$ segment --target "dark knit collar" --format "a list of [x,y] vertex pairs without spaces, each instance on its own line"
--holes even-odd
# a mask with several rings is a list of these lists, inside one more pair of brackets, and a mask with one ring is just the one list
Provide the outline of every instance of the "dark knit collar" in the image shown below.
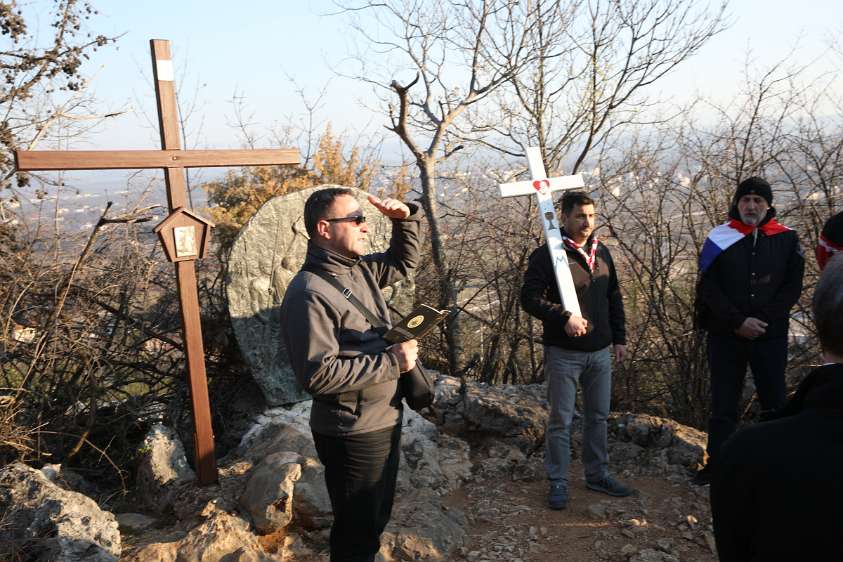
[[335,275],[343,275],[360,262],[360,257],[351,258],[319,246],[312,241],[308,241],[307,252],[304,266],[313,267],[324,270]]

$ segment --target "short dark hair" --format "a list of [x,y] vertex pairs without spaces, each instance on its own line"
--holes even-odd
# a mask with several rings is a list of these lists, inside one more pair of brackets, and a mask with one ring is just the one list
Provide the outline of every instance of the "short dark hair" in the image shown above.
[[827,264],[820,277],[815,289],[812,303],[819,340],[824,351],[830,352],[839,357],[843,357],[843,254],[837,254]]
[[348,188],[332,187],[313,192],[308,198],[304,207],[304,215],[305,227],[309,237],[313,239],[316,233],[316,225],[318,221],[325,217],[327,211],[337,197],[345,195],[353,196],[353,191]]
[[575,206],[594,205],[594,200],[589,195],[582,191],[567,191],[563,194],[561,205],[562,213],[567,215],[573,210]]

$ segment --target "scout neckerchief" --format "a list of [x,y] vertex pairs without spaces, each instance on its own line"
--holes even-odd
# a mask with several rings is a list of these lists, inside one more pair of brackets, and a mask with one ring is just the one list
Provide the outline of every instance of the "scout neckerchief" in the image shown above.
[[593,239],[590,250],[588,253],[578,244],[567,236],[563,234],[563,242],[567,247],[576,251],[585,259],[591,273],[595,272],[594,271],[596,260],[596,253],[598,245],[598,240],[596,236]]
[[712,230],[705,241],[699,257],[699,269],[701,273],[706,271],[719,255],[735,243],[744,238],[748,234],[755,233],[759,230],[768,237],[792,230],[778,222],[772,217],[768,222],[756,228],[746,224],[736,219],[732,219],[728,222],[718,226]]

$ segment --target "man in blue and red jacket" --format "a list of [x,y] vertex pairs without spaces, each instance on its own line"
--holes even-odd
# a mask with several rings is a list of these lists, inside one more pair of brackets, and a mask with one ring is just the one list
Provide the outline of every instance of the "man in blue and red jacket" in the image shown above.
[[776,222],[771,185],[761,177],[752,177],[740,183],[734,196],[728,222],[713,229],[706,241],[700,254],[700,277],[697,289],[697,315],[700,326],[708,332],[708,353],[712,397],[707,446],[708,463],[694,478],[695,484],[708,484],[721,446],[735,431],[738,420],[738,408],[748,364],[752,372],[763,416],[782,406],[785,399],[784,374],[787,362],[789,316],[801,293],[804,268],[804,260],[796,232]]

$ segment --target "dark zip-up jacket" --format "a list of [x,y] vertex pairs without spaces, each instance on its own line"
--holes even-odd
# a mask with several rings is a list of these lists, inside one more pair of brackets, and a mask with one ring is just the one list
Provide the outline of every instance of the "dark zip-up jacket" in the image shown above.
[[335,287],[308,269],[320,269],[334,276],[360,300],[363,305],[387,326],[391,324],[388,308],[381,289],[403,279],[416,267],[419,256],[419,207],[408,203],[412,213],[406,220],[392,220],[392,237],[388,251],[355,258],[349,258],[322,248],[310,241],[304,266],[290,282],[281,305],[281,318],[283,339],[294,373],[304,389],[314,397],[310,420],[312,430],[323,435],[336,436],[366,433],[401,424],[402,408],[397,384],[400,373],[397,357],[385,350],[389,344],[382,338],[383,329],[374,329],[359,310],[341,295]]
[[[796,232],[791,230],[767,237],[759,229],[756,236],[749,234],[720,254],[701,277],[698,284],[696,305],[699,325],[710,332],[738,337],[734,333],[748,317],[754,317],[768,323],[765,333],[757,339],[769,339],[787,336],[790,311],[800,297],[804,270],[804,260]],[[776,213],[772,207],[763,222],[769,221]],[[733,209],[729,217],[738,218],[737,211]]]
[[[602,243],[598,243],[595,271],[591,273],[584,258],[579,252],[566,248],[567,255],[582,314],[589,321],[588,334],[580,337],[570,337],[563,331],[570,315],[562,306],[548,248],[546,242],[531,254],[521,291],[521,305],[526,312],[542,321],[544,344],[577,351],[597,351],[611,344],[626,344],[625,315],[615,267],[609,251]],[[590,248],[590,239],[583,247]]]
[[738,432],[724,444],[715,469],[711,486],[711,500],[717,549],[721,562],[829,561],[843,560],[843,391],[843,364],[829,364],[815,369],[803,382],[792,399],[779,413],[779,419],[750,426]]

